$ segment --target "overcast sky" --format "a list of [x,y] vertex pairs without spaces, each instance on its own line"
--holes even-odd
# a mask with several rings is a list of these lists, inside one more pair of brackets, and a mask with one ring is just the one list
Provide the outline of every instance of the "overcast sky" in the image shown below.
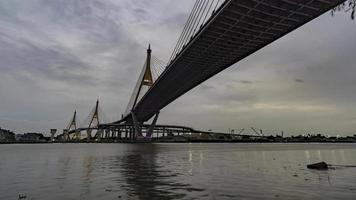
[[[118,119],[125,109],[135,83],[145,59],[147,45],[151,43],[154,55],[162,60],[167,61],[194,3],[194,0],[56,0],[1,0],[0,5],[0,126],[20,133],[32,131],[47,133],[50,128],[64,129],[74,110],[78,110],[79,122],[84,120],[98,99],[107,117],[112,120]],[[291,33],[210,79],[172,103],[161,112],[159,123],[187,125],[198,129],[222,131],[253,127],[263,129],[265,133],[279,133],[282,129],[286,134],[313,133],[323,133],[331,135],[348,135],[356,133],[356,68],[355,60],[356,52],[356,21],[350,20],[349,14],[338,13],[333,18],[329,12]]]

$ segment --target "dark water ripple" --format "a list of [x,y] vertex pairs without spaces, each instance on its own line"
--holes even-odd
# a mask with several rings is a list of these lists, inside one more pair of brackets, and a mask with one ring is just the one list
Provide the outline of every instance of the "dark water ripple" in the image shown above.
[[276,199],[356,199],[356,168],[337,167],[333,170],[323,171],[315,171],[306,169],[306,164],[324,160],[329,163],[343,165],[356,165],[356,144],[350,144],[52,144],[40,145],[0,145],[0,199],[18,199],[19,194],[26,195],[27,199],[128,199]]

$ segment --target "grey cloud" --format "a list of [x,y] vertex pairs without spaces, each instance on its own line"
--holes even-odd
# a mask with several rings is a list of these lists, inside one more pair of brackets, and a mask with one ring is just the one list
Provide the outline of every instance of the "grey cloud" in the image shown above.
[[254,81],[243,80],[239,81],[244,84],[252,84],[253,82]]
[[295,79],[295,82],[302,83],[305,81],[301,79]]
[[198,87],[203,90],[208,90],[216,88],[215,87],[210,85],[202,84]]
[[88,84],[87,80],[91,80],[83,73],[79,72],[87,70],[90,68],[77,57],[69,53],[62,49],[58,48],[44,48],[37,46],[33,44],[28,41],[20,40],[20,41],[25,47],[21,49],[15,48],[10,45],[0,41],[0,44],[4,44],[6,47],[6,49],[2,49],[1,53],[0,58],[5,64],[1,65],[1,68],[9,73],[13,73],[13,75],[20,75],[24,73],[29,73],[36,77],[40,75],[44,78],[75,82],[77,84],[81,83],[84,84]]
[[[68,0],[64,1],[50,0],[13,0],[0,2],[0,111],[0,125],[19,132],[28,130],[45,132],[50,128],[63,129],[74,109],[77,109],[80,119],[84,119],[99,97],[103,109],[111,119],[118,119],[125,108],[145,59],[145,49],[150,42],[155,56],[167,61],[195,1],[187,0],[182,1],[112,0]],[[282,129],[291,133],[310,129],[351,134],[354,129],[356,112],[354,104],[356,97],[354,89],[355,81],[354,53],[356,48],[354,37],[356,27],[347,14],[333,17],[326,14],[268,46],[208,80],[162,110],[162,116],[159,123],[164,123],[188,125],[197,128],[227,131],[227,127],[234,128],[254,126],[269,131]]]

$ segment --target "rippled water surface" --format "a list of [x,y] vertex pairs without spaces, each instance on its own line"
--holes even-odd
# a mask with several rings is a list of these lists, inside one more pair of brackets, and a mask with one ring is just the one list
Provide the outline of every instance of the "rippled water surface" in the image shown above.
[[20,194],[29,199],[146,199],[296,199],[356,199],[356,168],[350,167],[339,167],[326,171],[318,171],[306,169],[306,164],[322,161],[332,164],[345,165],[356,165],[356,144],[205,144],[185,144],[46,144],[0,145],[0,199],[18,199]]

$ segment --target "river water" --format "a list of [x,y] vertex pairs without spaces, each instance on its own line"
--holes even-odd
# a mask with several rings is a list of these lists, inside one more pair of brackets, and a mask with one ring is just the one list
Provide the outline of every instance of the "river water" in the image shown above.
[[350,167],[337,167],[331,170],[323,171],[310,170],[306,168],[306,164],[322,161],[332,164],[343,165],[356,165],[356,144],[231,144],[227,143],[213,144],[166,143],[162,144],[22,144],[0,145],[0,200],[18,199],[20,194],[23,199],[56,199],[60,200],[93,199],[210,199],[320,199],[356,199],[356,168]]

